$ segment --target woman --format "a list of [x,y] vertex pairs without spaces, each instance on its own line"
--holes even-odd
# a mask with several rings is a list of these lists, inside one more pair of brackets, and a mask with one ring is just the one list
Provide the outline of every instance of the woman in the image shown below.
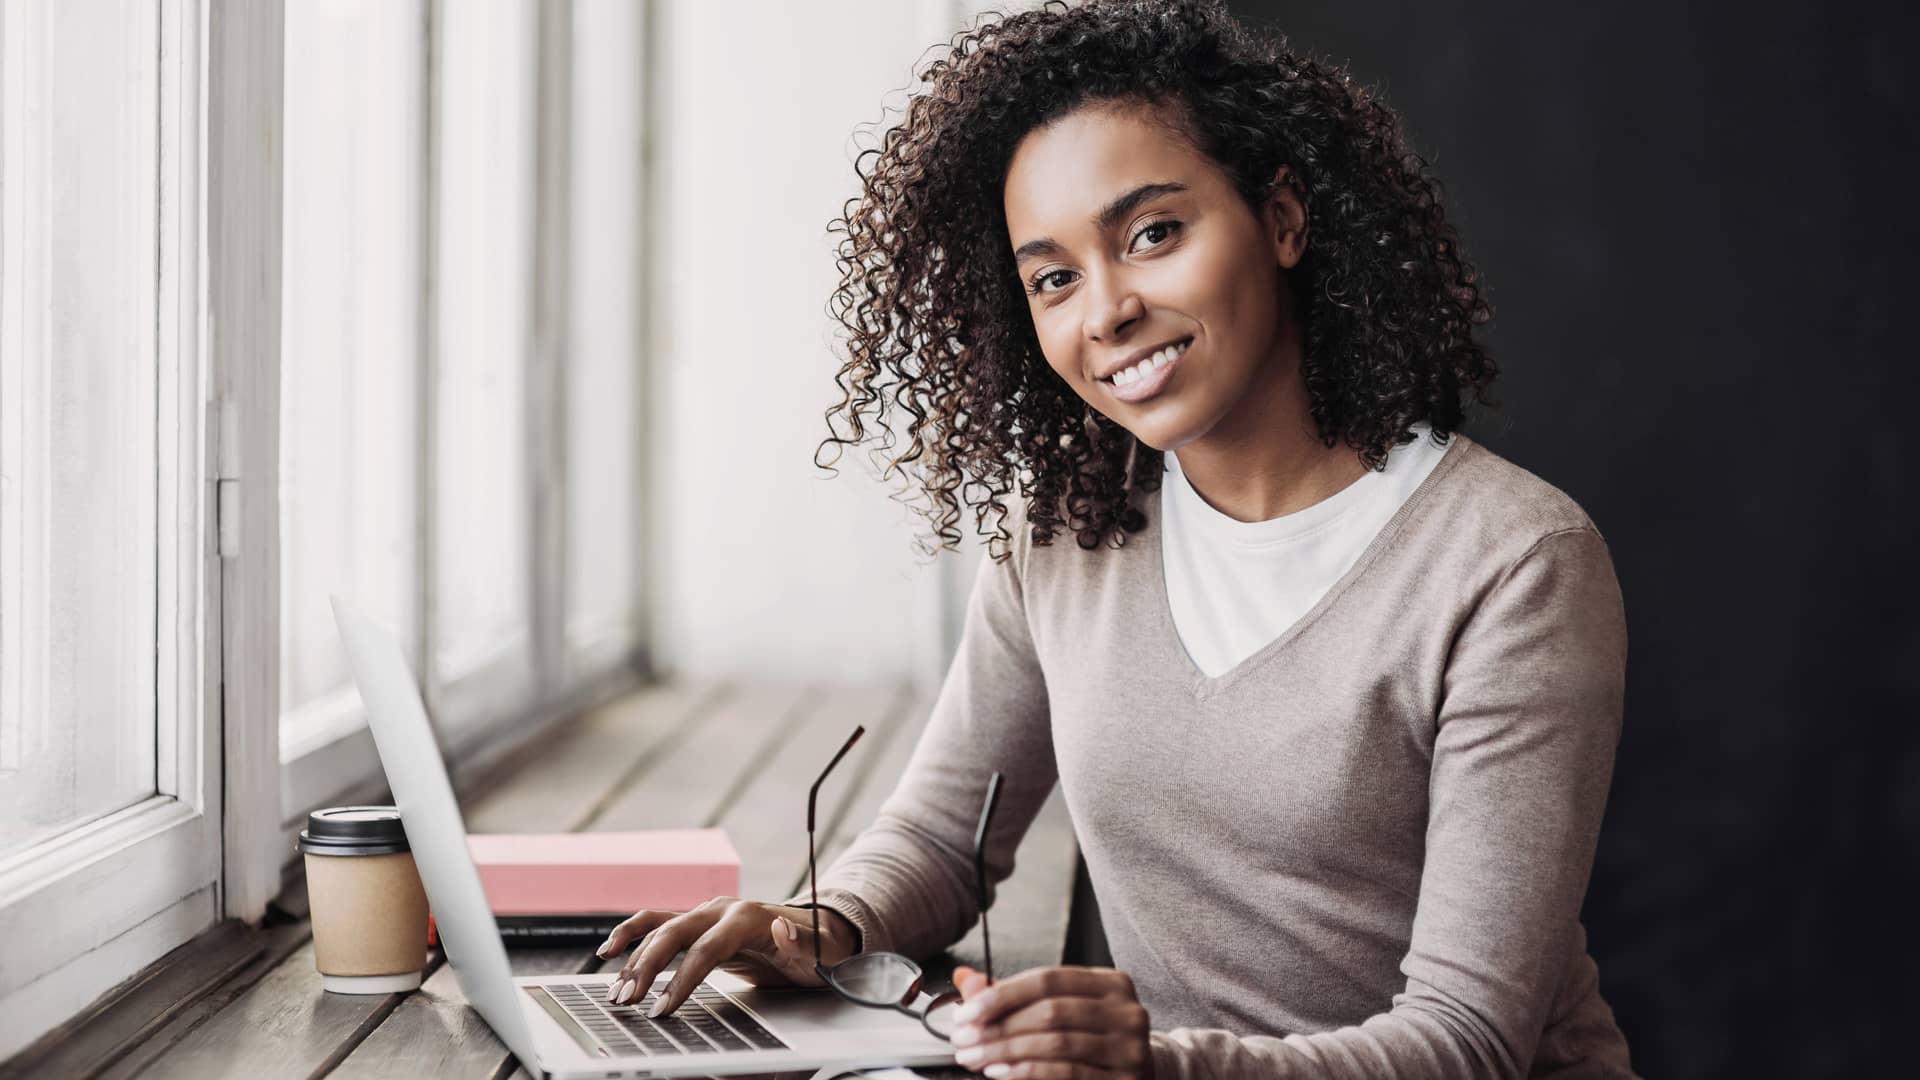
[[[1117,967],[1032,970],[993,983],[960,970],[972,1017],[953,1037],[965,1066],[996,1076],[1630,1076],[1627,1046],[1600,994],[1579,921],[1621,722],[1625,651],[1623,605],[1604,541],[1572,499],[1456,432],[1466,396],[1483,404],[1497,368],[1470,333],[1491,315],[1419,159],[1405,150],[1393,114],[1341,74],[1248,33],[1214,4],[1146,0],[1024,12],[964,33],[879,151],[845,220],[835,312],[851,335],[831,444],[858,445],[903,411],[911,444],[892,465],[919,466],[934,532],[951,547],[963,498],[992,539],[969,602],[963,641],[905,776],[878,819],[820,879],[827,963],[862,949],[934,954],[979,918],[969,858],[986,777],[1006,774],[987,854],[990,879],[1004,879],[1020,836],[1056,782],[1064,788]],[[639,912],[601,950],[610,956],[640,940],[612,993],[630,1002],[680,949],[690,950],[659,1006],[674,1009],[716,963],[746,964],[760,980],[817,984],[806,906],[718,899],[691,913]]]

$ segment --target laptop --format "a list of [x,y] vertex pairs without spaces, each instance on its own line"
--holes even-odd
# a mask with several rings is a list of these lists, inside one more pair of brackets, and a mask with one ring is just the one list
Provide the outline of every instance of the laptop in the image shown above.
[[616,1007],[605,1002],[613,974],[515,977],[467,845],[465,828],[406,657],[393,633],[334,597],[334,612],[375,741],[438,927],[440,944],[467,999],[535,1078],[718,1076],[793,1072],[831,1078],[846,1070],[878,1066],[951,1065],[955,1060],[952,1046],[900,1011],[857,1007],[824,989],[758,988],[723,971],[714,971],[675,1013],[654,1020],[644,1016],[668,981],[664,972],[640,1002]]

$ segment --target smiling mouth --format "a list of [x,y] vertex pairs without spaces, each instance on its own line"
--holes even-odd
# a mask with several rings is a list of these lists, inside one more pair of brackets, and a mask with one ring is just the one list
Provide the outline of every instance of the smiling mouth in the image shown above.
[[1193,339],[1188,337],[1164,348],[1151,357],[1098,380],[1114,388],[1124,388],[1132,384],[1150,379],[1157,371],[1177,359],[1191,346]]

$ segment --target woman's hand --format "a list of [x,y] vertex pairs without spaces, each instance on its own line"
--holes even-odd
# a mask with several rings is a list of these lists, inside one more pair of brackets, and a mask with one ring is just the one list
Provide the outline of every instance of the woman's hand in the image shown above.
[[988,985],[985,975],[968,967],[957,967],[953,979],[966,1001],[956,1016],[962,1023],[952,1037],[960,1064],[999,1080],[1077,1080],[1081,1078],[1132,1077],[1153,1080],[1149,1016],[1137,999],[1131,977],[1113,968],[1053,967],[1029,970]]
[[[684,949],[687,954],[649,1015],[659,1016],[678,1008],[716,966],[757,985],[823,986],[814,969],[812,909],[757,902],[730,897],[716,897],[685,913],[644,909],[621,923],[596,952],[605,959],[614,956],[637,940],[640,946],[628,957],[609,989],[609,1001],[620,1005],[641,999],[673,957]],[[855,931],[840,913],[824,907],[820,908],[821,960],[827,967],[853,954]]]

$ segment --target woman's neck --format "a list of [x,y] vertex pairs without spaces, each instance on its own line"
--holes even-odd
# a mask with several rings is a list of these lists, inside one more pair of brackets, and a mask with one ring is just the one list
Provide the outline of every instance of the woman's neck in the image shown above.
[[1219,512],[1241,522],[1269,520],[1310,507],[1348,487],[1368,471],[1356,452],[1342,444],[1329,448],[1322,442],[1312,419],[1306,388],[1298,367],[1292,367],[1288,376],[1277,379],[1266,392],[1248,398],[1200,438],[1176,449],[1181,470],[1199,497]]

